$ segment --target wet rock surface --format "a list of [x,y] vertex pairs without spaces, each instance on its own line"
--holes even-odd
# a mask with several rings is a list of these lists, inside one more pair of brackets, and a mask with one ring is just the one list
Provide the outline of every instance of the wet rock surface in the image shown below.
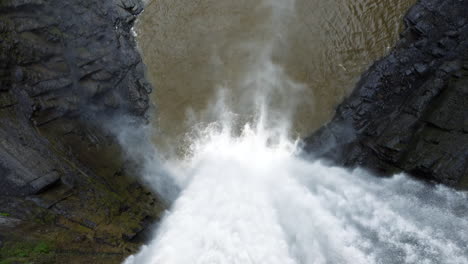
[[[97,1],[93,0],[1,0],[0,5],[0,259],[21,263],[34,259],[35,263],[117,263],[138,248],[144,230],[160,216],[164,205],[133,178],[133,168],[121,155],[122,151],[113,137],[100,126],[107,119],[119,114],[131,115],[142,121],[149,106],[148,95],[152,91],[143,74],[144,68],[131,33],[132,23],[143,8],[138,0]],[[347,166],[364,166],[387,174],[403,170],[417,176],[455,186],[467,187],[468,105],[468,3],[464,1],[420,0],[405,17],[406,28],[397,46],[390,55],[375,63],[363,76],[352,95],[339,107],[333,121],[306,140],[306,150],[318,156],[325,157]]]
[[[140,241],[132,241],[135,237],[160,215],[165,205],[136,181],[134,169],[124,157],[121,149],[113,136],[102,128],[102,123],[119,115],[129,115],[144,123],[149,103],[148,95],[152,89],[144,77],[144,68],[131,32],[133,22],[142,10],[141,1],[127,0],[100,1],[88,0],[55,0],[51,1],[35,0],[2,0],[0,5],[0,236],[2,243],[0,249],[0,259],[21,263],[34,259],[36,263],[117,263],[125,256],[137,249]],[[50,249],[34,252],[35,248],[45,244]],[[130,232],[134,237],[127,238]]]
[[364,73],[353,92],[338,108],[332,121],[304,140],[306,151],[314,156],[328,159],[338,164],[350,167],[362,166],[385,175],[403,171],[419,178],[461,188],[468,189],[468,11],[468,2],[455,0],[421,0],[408,11],[405,17],[405,29],[399,41],[390,54],[375,63]]

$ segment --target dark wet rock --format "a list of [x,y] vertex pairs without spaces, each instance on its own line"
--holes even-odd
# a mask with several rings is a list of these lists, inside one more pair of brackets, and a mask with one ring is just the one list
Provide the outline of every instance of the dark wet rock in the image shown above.
[[[0,214],[0,227],[7,228],[14,228],[20,224],[22,222],[18,219],[12,218],[13,217],[1,216]],[[1,243],[0,245],[1,247]]]
[[33,195],[34,194],[38,194],[41,192],[45,191],[59,181],[60,181],[60,175],[56,172],[52,172],[48,174],[47,174],[36,179],[29,183],[30,188],[31,187]]
[[[139,116],[143,115],[149,106],[148,94],[150,90],[149,85],[144,79],[142,63],[130,31],[131,23],[142,9],[138,1],[74,1],[24,1],[23,5],[14,1],[2,1],[0,5],[0,25],[2,40],[0,44],[2,66],[1,90],[9,90],[17,97],[28,97],[22,101],[33,109],[25,114],[34,120],[39,118],[39,125],[70,115],[94,114],[98,112],[114,111],[116,107]],[[103,102],[109,97],[116,98],[112,106]],[[15,93],[15,90],[21,90],[27,93]]]
[[338,164],[350,167],[362,166],[384,175],[403,171],[420,178],[468,189],[468,135],[467,131],[468,109],[468,11],[468,2],[455,0],[421,0],[408,11],[404,19],[406,27],[401,34],[401,38],[389,55],[376,62],[363,74],[354,91],[338,108],[332,121],[305,140],[305,150],[315,156],[330,159]]
[[[139,246],[122,239],[124,233],[145,229],[147,216],[158,219],[164,207],[161,201],[153,195],[147,196],[148,189],[142,188],[128,191],[127,186],[136,185],[133,168],[123,156],[122,150],[111,133],[101,127],[106,121],[120,115],[129,116],[140,122],[145,122],[151,88],[144,75],[144,67],[131,32],[132,23],[143,8],[140,0],[115,0],[107,1],[85,0],[1,0],[0,5],[0,213],[14,217],[1,217],[0,222],[7,223],[17,219],[13,233],[7,225],[0,224],[0,234],[7,245],[24,240],[44,240],[57,246],[56,252],[72,252],[77,249],[97,255],[104,252],[109,252],[118,256],[110,260],[104,260],[96,263],[116,263]],[[43,263],[86,263],[87,254],[78,256],[58,255],[52,260]],[[125,204],[128,208],[122,212],[121,207]],[[25,263],[32,262],[27,259],[20,260]]]

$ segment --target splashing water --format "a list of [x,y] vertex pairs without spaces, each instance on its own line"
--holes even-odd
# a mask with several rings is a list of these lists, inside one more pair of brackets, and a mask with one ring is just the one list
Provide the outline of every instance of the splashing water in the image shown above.
[[205,137],[194,143],[191,157],[180,164],[183,168],[177,173],[186,176],[186,186],[150,243],[142,248],[141,252],[127,259],[125,263],[240,263],[446,263],[468,263],[468,232],[467,195],[439,186],[428,186],[399,175],[386,179],[376,178],[359,169],[352,172],[339,168],[326,166],[320,162],[308,162],[299,158],[295,154],[297,147],[293,142],[285,140],[271,143],[271,134],[260,127],[253,129],[246,126],[240,136],[234,136],[227,130],[215,126],[207,129]]
[[[442,186],[431,186],[409,179],[404,174],[385,179],[373,177],[361,169],[351,171],[326,165],[319,161],[311,162],[297,156],[300,148],[291,133],[290,121],[294,107],[301,98],[302,85],[290,80],[279,65],[274,64],[271,59],[271,51],[277,37],[273,33],[252,45],[247,45],[252,51],[252,62],[243,78],[232,87],[221,88],[218,99],[199,120],[203,120],[190,135],[190,146],[186,157],[165,162],[172,179],[181,191],[150,242],[138,253],[125,260],[124,264],[177,264],[200,263],[242,264],[255,263],[281,264],[310,263],[468,263],[468,197],[466,193],[458,192]],[[280,18],[292,12],[293,1],[264,0],[272,11],[270,23],[279,26]],[[244,119],[246,112],[252,114]],[[154,190],[160,190],[156,183]],[[233,90],[241,91],[232,95]],[[233,106],[233,98],[238,99]],[[152,177],[159,177],[157,172]]]

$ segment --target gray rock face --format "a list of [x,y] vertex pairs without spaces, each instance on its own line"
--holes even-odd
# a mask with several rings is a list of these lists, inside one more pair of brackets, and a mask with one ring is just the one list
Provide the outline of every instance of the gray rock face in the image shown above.
[[143,66],[130,31],[133,21],[142,8],[138,1],[127,0],[101,1],[84,0],[78,1],[5,0],[0,3],[0,32],[1,36],[0,47],[1,90],[10,94],[1,97],[11,96],[10,100],[3,98],[0,105],[7,106],[16,102],[22,104],[22,109],[38,126],[64,116],[75,116],[88,112],[101,112],[122,109],[137,115],[143,115],[148,107],[148,94],[152,89],[143,76]]
[[[15,248],[15,243],[25,241],[46,241],[56,246],[57,255],[45,256],[43,263],[118,263],[124,256],[138,248],[135,239],[126,239],[127,233],[138,234],[158,218],[164,206],[161,201],[141,186],[133,176],[132,166],[123,158],[122,151],[113,136],[103,130],[101,124],[106,120],[122,114],[144,122],[149,104],[148,95],[152,89],[144,77],[144,68],[131,32],[132,23],[143,8],[139,0],[116,0],[106,1],[84,0],[1,0],[0,5],[0,213],[18,220],[13,233],[8,225],[0,224],[0,231],[5,247]],[[100,255],[110,254],[112,258],[95,259]],[[2,255],[0,250],[0,259],[14,257]],[[75,237],[84,238],[73,243]],[[27,258],[20,262],[30,262]]]
[[463,188],[468,188],[468,33],[468,2],[455,0],[421,0],[409,10],[405,18],[406,28],[396,46],[390,54],[373,64],[368,71],[364,73],[353,92],[337,109],[336,114],[331,122],[309,137],[305,139],[305,150],[315,156],[329,159],[339,164],[351,167],[362,166],[384,174],[388,174],[403,171],[420,178]]
[[[141,2],[129,0],[115,1],[72,0],[68,1],[16,0],[4,0],[0,4],[0,105],[5,117],[0,119],[0,154],[0,163],[4,183],[0,189],[6,186],[4,193],[23,195],[41,188],[43,184],[53,180],[49,176],[57,165],[49,163],[60,163],[59,159],[51,162],[55,157],[45,140],[31,128],[41,127],[57,120],[87,120],[86,123],[101,122],[96,116],[110,116],[120,113],[130,114],[136,117],[143,117],[149,105],[148,95],[151,90],[150,85],[145,81],[143,65],[130,31],[133,21],[142,10]],[[30,187],[28,192],[24,186]]]

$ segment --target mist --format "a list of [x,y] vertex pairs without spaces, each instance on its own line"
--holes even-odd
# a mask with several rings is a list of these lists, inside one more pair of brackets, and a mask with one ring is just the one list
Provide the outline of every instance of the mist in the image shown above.
[[[230,82],[220,82],[215,96],[202,112],[188,112],[191,130],[186,133],[183,155],[172,155],[163,159],[151,142],[152,128],[129,128],[119,132],[120,142],[143,168],[142,177],[152,189],[171,203],[171,208],[146,245],[136,254],[126,259],[125,264],[184,263],[305,263],[468,263],[468,238],[467,195],[444,187],[427,185],[413,180],[402,174],[387,178],[376,178],[360,168],[352,171],[326,165],[321,161],[304,160],[300,156],[300,142],[292,124],[297,105],[308,99],[303,96],[305,85],[290,78],[282,65],[274,62],[273,52],[284,36],[277,31],[295,11],[295,1],[263,0],[256,7],[256,11],[266,16],[255,28],[263,33],[234,47],[248,53],[248,64]],[[214,48],[211,61],[224,67]]]

